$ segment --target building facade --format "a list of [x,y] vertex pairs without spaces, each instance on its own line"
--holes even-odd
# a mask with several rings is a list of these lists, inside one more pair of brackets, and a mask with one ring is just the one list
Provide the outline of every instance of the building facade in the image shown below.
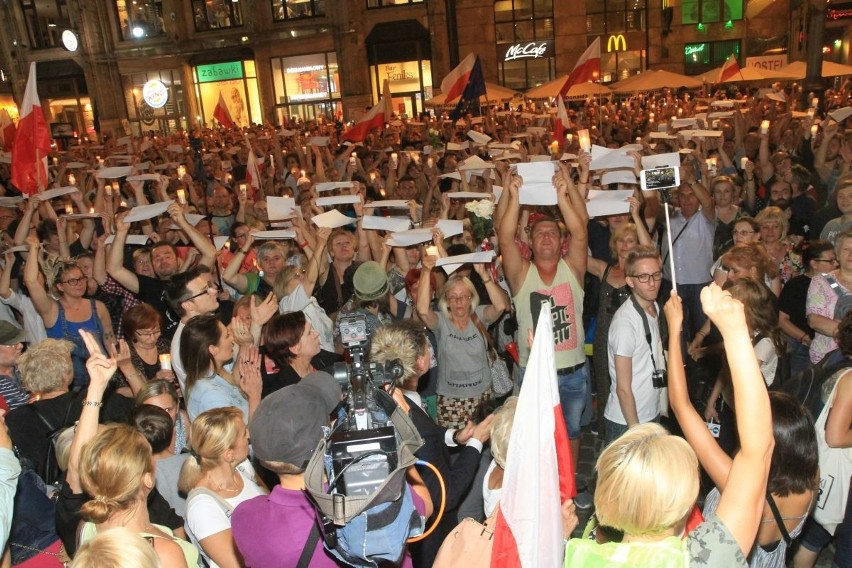
[[[743,65],[802,59],[805,48],[800,26],[806,26],[809,2],[780,0],[750,14],[747,0],[117,0],[9,0],[0,4],[0,106],[11,107],[22,98],[30,62],[37,62],[39,93],[49,121],[59,131],[90,135],[173,131],[199,123],[211,124],[214,106],[222,98],[238,124],[279,123],[286,117],[350,120],[379,99],[384,81],[388,80],[396,112],[412,117],[427,110],[424,102],[439,91],[440,79],[471,50],[480,55],[486,80],[522,91],[569,73],[580,54],[595,38],[601,38],[603,83],[613,82],[650,68],[697,74],[722,64],[733,52]],[[834,60],[847,61],[851,9],[834,6],[826,25]]]

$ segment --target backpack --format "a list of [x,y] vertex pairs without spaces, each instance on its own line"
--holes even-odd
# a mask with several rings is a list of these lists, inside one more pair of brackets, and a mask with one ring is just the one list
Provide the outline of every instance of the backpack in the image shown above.
[[840,370],[852,367],[852,358],[843,356],[839,351],[831,351],[819,362],[793,377],[777,390],[789,394],[801,402],[814,418],[818,416],[823,405],[821,398],[822,387],[827,380]]
[[852,309],[852,293],[843,292],[842,288],[835,278],[829,274],[823,274],[823,276],[833,291],[838,296],[835,304],[834,319],[839,320],[844,316],[846,312]]
[[690,566],[690,559],[686,540],[673,537],[668,537],[661,541],[655,542],[631,542],[627,543],[609,542],[601,545],[592,540],[575,538],[569,540],[567,545],[564,566],[568,568],[576,566],[581,566],[585,568],[616,568],[620,567],[641,568],[681,568]]

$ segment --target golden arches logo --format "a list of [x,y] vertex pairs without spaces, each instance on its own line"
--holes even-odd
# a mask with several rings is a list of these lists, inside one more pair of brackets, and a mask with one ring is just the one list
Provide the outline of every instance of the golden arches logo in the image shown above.
[[607,52],[620,51],[627,51],[627,44],[625,36],[622,34],[610,35],[607,42]]

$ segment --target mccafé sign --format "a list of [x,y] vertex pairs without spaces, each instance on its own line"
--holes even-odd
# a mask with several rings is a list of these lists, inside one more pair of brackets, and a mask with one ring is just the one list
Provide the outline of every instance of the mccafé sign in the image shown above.
[[553,49],[552,42],[540,41],[542,42],[534,42],[513,44],[507,48],[504,58],[505,62],[521,59],[534,59],[553,56]]
[[608,37],[607,42],[607,52],[611,53],[612,52],[627,51],[627,44],[625,36],[622,34],[615,34]]

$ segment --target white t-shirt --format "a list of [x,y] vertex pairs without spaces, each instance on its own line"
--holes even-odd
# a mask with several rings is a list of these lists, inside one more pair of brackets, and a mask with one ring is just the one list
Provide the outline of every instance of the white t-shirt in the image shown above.
[[767,386],[771,386],[774,381],[778,362],[778,356],[775,347],[770,338],[764,336],[754,347],[755,356],[761,364],[760,367],[761,373]]
[[[631,357],[632,361],[632,387],[639,423],[650,422],[660,414],[659,393],[653,386],[652,375],[654,368],[642,318],[634,306],[632,300],[627,300],[615,313],[609,330],[607,355],[611,386],[605,412],[606,419],[619,424],[627,424],[617,397],[617,384],[615,368],[615,356]],[[645,312],[651,333],[651,343],[654,347],[653,359],[658,370],[665,370],[666,364],[663,353],[658,320]]]
[[[210,495],[198,494],[187,500],[186,506],[185,529],[192,543],[196,545],[210,568],[218,568],[217,564],[210,559],[199,542],[206,538],[231,528],[230,516],[232,511],[226,512],[220,503]],[[266,493],[255,483],[255,471],[248,459],[237,466],[237,470],[243,478],[243,490],[236,496],[223,499],[235,509],[242,502]]]

